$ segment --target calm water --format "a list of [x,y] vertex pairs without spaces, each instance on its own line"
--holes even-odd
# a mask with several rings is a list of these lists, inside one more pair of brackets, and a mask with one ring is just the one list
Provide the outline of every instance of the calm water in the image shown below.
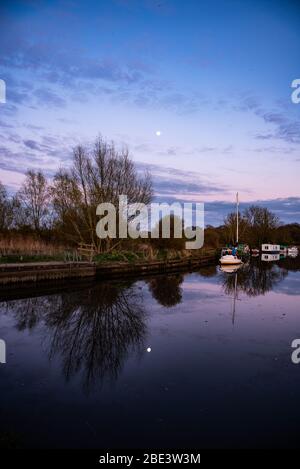
[[17,291],[1,292],[0,315],[0,337],[7,343],[7,364],[0,366],[0,432],[9,432],[20,446],[31,447],[246,447],[297,446],[300,415],[299,395],[300,383],[300,366],[291,362],[291,341],[300,337],[300,259],[286,259],[276,264],[256,262],[235,274],[224,273],[217,267],[205,268],[196,273],[152,277],[126,283],[98,282],[55,291],[37,290],[29,297]]

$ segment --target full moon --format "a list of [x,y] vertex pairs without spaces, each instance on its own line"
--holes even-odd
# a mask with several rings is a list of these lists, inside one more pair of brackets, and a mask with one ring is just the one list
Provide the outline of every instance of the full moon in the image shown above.
[[161,131],[159,130],[156,131],[156,136],[160,136],[161,135]]
[[147,350],[148,353],[151,352],[151,347],[148,347]]

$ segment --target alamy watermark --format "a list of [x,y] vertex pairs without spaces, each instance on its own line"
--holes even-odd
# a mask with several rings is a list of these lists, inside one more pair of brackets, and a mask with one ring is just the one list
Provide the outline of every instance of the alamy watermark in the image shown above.
[[291,344],[291,347],[295,349],[292,353],[291,358],[292,362],[295,364],[299,364],[300,362],[300,339],[298,338],[299,339],[294,339]]
[[291,99],[294,104],[299,104],[300,102],[300,78],[298,79],[294,79],[291,84],[291,87],[294,88],[295,88],[291,95]]
[[4,104],[5,102],[6,104],[6,84],[4,80],[2,79],[0,79],[0,103]]
[[[152,203],[148,205],[141,203],[132,203],[128,204],[128,199],[126,195],[120,195],[117,206],[110,202],[100,203],[97,207],[96,214],[101,217],[96,226],[96,233],[98,237],[102,239],[109,238],[130,238],[134,239],[141,238],[184,238],[190,241],[185,242],[186,249],[198,249],[202,247],[204,243],[204,203],[183,203],[175,202],[171,204],[163,203]],[[173,223],[173,236],[171,236],[171,223]]]
[[6,362],[6,344],[4,340],[0,339],[0,364],[5,364]]

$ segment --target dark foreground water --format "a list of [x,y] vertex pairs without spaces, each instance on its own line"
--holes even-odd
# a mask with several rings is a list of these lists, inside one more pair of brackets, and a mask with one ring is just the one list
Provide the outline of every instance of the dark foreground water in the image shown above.
[[298,446],[300,414],[300,366],[291,362],[291,340],[300,337],[300,259],[286,259],[276,264],[266,263],[246,266],[236,274],[225,273],[213,266],[192,274],[160,276],[125,283],[97,282],[50,293],[35,290],[27,298],[19,291],[1,292],[0,315],[0,339],[6,340],[7,364],[0,364],[0,434],[16,445],[26,447],[142,447],[146,448],[219,447],[275,447]]

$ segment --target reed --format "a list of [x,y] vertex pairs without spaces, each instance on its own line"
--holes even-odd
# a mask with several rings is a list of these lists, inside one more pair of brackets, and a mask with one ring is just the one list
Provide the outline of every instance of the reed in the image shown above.
[[30,236],[14,235],[14,237],[4,237],[0,238],[0,255],[4,256],[9,255],[28,255],[33,256],[37,255],[52,256],[56,256],[64,253],[66,246],[49,242],[44,241]]

